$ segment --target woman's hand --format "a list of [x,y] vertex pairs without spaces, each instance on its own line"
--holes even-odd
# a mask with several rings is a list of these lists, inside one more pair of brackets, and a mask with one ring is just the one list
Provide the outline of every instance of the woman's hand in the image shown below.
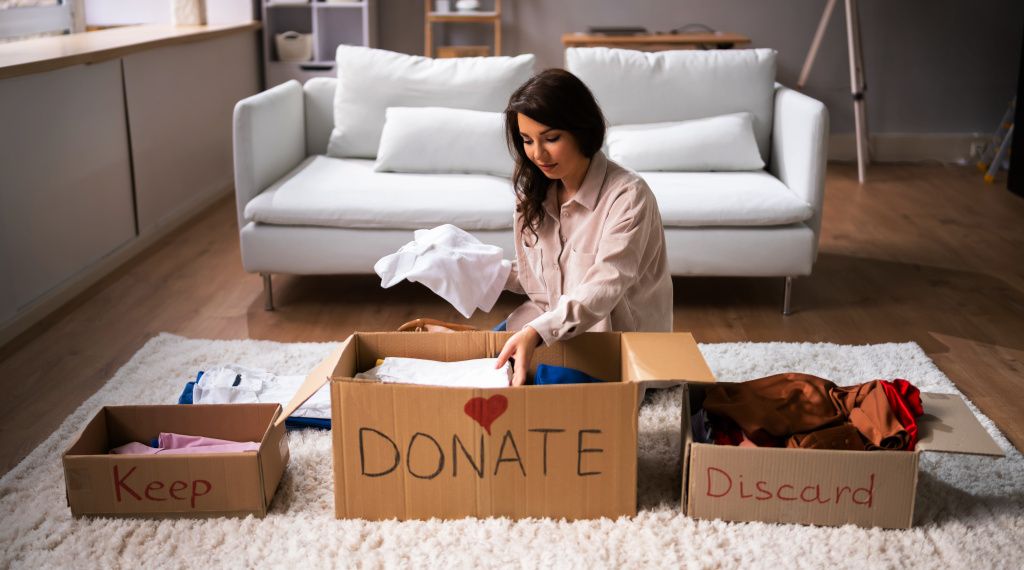
[[533,354],[542,339],[537,331],[531,327],[525,326],[524,328],[510,337],[506,342],[497,359],[496,368],[501,368],[511,358],[515,359],[512,382],[511,386],[520,386],[525,385]]

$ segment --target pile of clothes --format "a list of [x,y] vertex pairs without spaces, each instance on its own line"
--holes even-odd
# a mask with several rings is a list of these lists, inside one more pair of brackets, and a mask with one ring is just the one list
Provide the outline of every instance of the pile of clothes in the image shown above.
[[[230,364],[198,372],[196,381],[187,383],[178,400],[178,404],[269,403],[277,403],[286,407],[307,377],[300,375],[275,375],[267,371]],[[331,403],[329,385],[324,385],[286,420],[286,427],[291,428],[311,427],[325,429],[330,429]]]
[[708,388],[702,409],[691,417],[695,441],[724,445],[852,450],[913,450],[918,438],[917,419],[924,413],[919,390],[905,379],[877,380],[852,386],[839,386],[828,380],[813,375],[798,373],[783,373],[741,383],[719,383]]

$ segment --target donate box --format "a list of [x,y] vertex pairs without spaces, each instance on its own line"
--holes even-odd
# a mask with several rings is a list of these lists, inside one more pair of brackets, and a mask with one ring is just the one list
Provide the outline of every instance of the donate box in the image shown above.
[[452,361],[496,356],[511,333],[475,332],[451,333],[355,333],[311,374],[285,412],[285,416],[327,381],[331,381],[335,507],[337,518],[388,519],[451,519],[469,516],[546,517],[576,519],[633,515],[636,511],[637,475],[637,413],[645,387],[687,382],[715,381],[690,333],[587,333],[536,351],[530,374],[542,363],[575,368],[606,382],[591,384],[474,389],[391,384],[353,379],[354,374],[374,367],[376,360],[390,356]]
[[912,527],[920,453],[943,452],[1003,456],[1002,451],[958,395],[921,393],[925,414],[919,420],[919,439],[914,451],[861,451],[734,447],[693,442],[689,418],[703,403],[703,391],[700,386],[689,386],[684,403],[683,442],[684,447],[682,505],[685,513],[694,518],[837,526],[852,524],[863,527],[908,528]]
[[[289,454],[284,426],[274,424],[282,408],[277,404],[223,404],[219,405],[178,405],[110,406],[101,408],[62,456],[68,504],[74,516],[173,516],[188,517],[265,515],[289,460]],[[240,453],[149,455],[110,455],[108,450],[130,442],[149,442],[161,432],[196,435],[236,441],[255,441],[260,443],[259,451]]]

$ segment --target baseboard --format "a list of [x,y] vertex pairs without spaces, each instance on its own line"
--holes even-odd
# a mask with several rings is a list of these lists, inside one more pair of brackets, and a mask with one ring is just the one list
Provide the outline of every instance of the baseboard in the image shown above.
[[164,237],[183,226],[189,220],[207,209],[214,203],[233,191],[233,186],[229,186],[191,200],[136,238],[116,249],[90,266],[49,291],[20,311],[17,315],[0,326],[0,348],[68,303],[105,277],[146,250]]
[[[870,135],[869,144],[871,160],[879,162],[915,162],[936,161],[945,163],[972,164],[979,157],[971,155],[980,151],[979,143],[984,144],[991,136],[979,133],[882,133]],[[838,133],[830,135],[828,159],[838,161],[857,161],[855,133]]]

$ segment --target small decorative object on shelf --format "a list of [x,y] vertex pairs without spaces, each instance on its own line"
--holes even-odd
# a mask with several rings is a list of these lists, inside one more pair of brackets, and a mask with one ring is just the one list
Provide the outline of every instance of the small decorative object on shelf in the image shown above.
[[460,12],[470,12],[478,10],[480,6],[479,0],[457,0],[455,4],[456,9]]
[[278,60],[284,62],[302,62],[311,60],[313,55],[312,34],[304,34],[293,31],[281,33],[275,35],[275,43],[277,51]]
[[447,13],[451,11],[451,5],[450,0],[435,0],[435,11],[439,13]]

